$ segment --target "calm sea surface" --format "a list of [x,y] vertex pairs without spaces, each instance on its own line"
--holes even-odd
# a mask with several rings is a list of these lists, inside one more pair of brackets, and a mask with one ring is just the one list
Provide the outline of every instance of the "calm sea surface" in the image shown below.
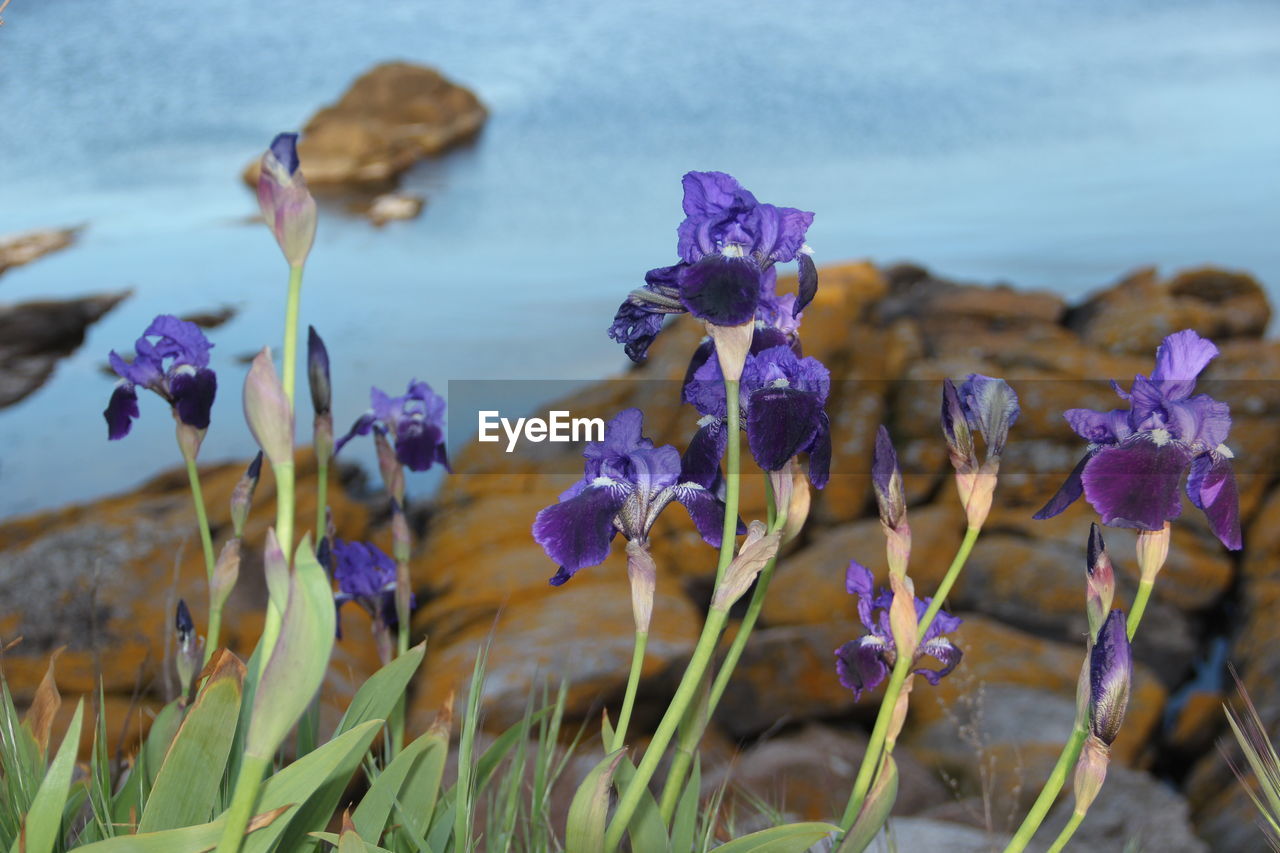
[[286,270],[266,230],[242,222],[257,206],[237,173],[279,130],[295,128],[370,65],[396,57],[431,64],[480,93],[493,115],[478,145],[412,171],[405,186],[429,198],[422,218],[382,229],[326,209],[308,272],[302,314],[330,343],[340,427],[364,409],[371,383],[397,392],[415,375],[441,388],[452,378],[596,379],[622,367],[622,353],[603,333],[619,300],[647,269],[673,260],[682,173],[691,168],[729,170],[762,199],[818,212],[809,240],[820,259],[918,260],[949,276],[1014,282],[1079,295],[1147,262],[1169,269],[1208,262],[1249,269],[1280,294],[1280,8],[1275,2],[820,2],[458,2],[147,2],[143,0],[11,0],[0,35],[0,232],[88,222],[79,246],[0,277],[0,301],[15,301],[132,287],[137,294],[102,322],[42,391],[0,414],[0,517],[125,489],[178,460],[170,418],[158,398],[142,399],[143,418],[127,440],[108,445],[101,413],[112,384],[99,370],[110,348],[126,349],[153,315],[237,306],[238,317],[212,334],[223,386],[203,455],[210,459],[248,456],[252,445],[239,411],[240,356],[278,340]]

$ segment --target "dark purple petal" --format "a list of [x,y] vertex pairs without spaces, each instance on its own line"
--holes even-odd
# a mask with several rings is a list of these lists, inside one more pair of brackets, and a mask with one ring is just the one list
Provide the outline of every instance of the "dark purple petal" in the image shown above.
[[720,475],[720,463],[727,449],[728,433],[722,421],[713,419],[702,425],[691,441],[682,459],[680,480],[693,482],[713,492]]
[[335,539],[331,549],[334,566],[334,579],[338,584],[340,592],[356,600],[371,601],[377,598],[388,585],[394,585],[396,577],[396,566],[392,558],[376,546],[369,543]]
[[563,571],[571,575],[582,568],[599,564],[607,557],[615,529],[613,519],[627,498],[628,490],[615,486],[589,486],[574,498],[545,508],[538,513],[533,526],[533,536],[551,558],[561,565]]
[[420,472],[429,470],[438,458],[438,449],[444,441],[443,433],[439,426],[422,419],[408,418],[399,421],[395,439],[396,458],[412,471]]
[[568,571],[562,566],[557,569],[555,574],[549,579],[548,583],[552,586],[558,587],[563,585],[573,576],[574,572]]
[[1112,610],[1100,630],[1090,657],[1090,725],[1093,734],[1108,745],[1112,744],[1119,732],[1128,702],[1132,669],[1132,653],[1126,630],[1125,614],[1119,610]]
[[623,344],[626,355],[634,362],[639,363],[645,360],[649,348],[662,329],[666,313],[653,310],[628,299],[618,309],[608,332],[610,339]]
[[175,631],[181,644],[185,638],[189,638],[194,631],[195,627],[190,611],[184,599],[179,599],[175,616]]
[[1065,410],[1064,416],[1072,430],[1082,438],[1094,444],[1117,443],[1129,437],[1132,432],[1128,422],[1129,411],[1120,409],[1104,412],[1081,408]]
[[757,352],[749,357],[744,367],[741,382],[743,391],[748,394],[760,389],[776,387],[786,387],[815,393],[820,405],[824,405],[830,391],[830,372],[820,361],[813,357],[800,358],[788,343]]
[[810,446],[817,434],[822,405],[816,394],[792,388],[766,387],[751,393],[747,412],[747,432],[748,444],[755,460],[764,470],[773,471],[779,470],[801,451]]
[[856,700],[864,692],[871,690],[878,686],[888,674],[889,670],[883,658],[885,651],[884,641],[875,636],[868,636],[846,643],[835,651],[837,673],[841,684],[853,692]]
[[974,442],[967,415],[958,390],[950,379],[944,379],[943,383],[942,426],[952,465],[959,471],[974,467],[977,463]]
[[174,358],[174,365],[190,365],[199,369],[208,365],[210,351],[213,346],[195,323],[183,320],[171,315],[158,315],[144,332],[144,336],[157,336],[161,338],[155,345],[155,351],[161,358]]
[[1167,336],[1156,351],[1156,366],[1150,379],[1161,384],[1165,399],[1176,400],[1186,397],[1194,387],[1196,378],[1219,352],[1216,346],[1193,330],[1188,329]]
[[[688,376],[681,393],[683,401],[691,405],[702,415],[723,419],[727,416],[726,393],[723,377],[717,358],[709,357]],[[714,353],[714,343],[710,352]]]
[[873,576],[870,569],[853,559],[847,568],[845,582],[846,592],[857,597],[856,604],[861,622],[868,631],[876,631],[876,626],[873,613],[883,603],[886,607],[891,601],[892,593],[886,599],[883,595],[878,598],[875,593]]
[[1240,550],[1242,546],[1238,491],[1230,458],[1213,453],[1199,455],[1193,460],[1187,483],[1187,493],[1192,503],[1204,512],[1214,533],[1229,550]]
[[1098,451],[1094,450],[1087,453],[1079,461],[1055,494],[1032,518],[1039,520],[1043,520],[1057,516],[1083,495],[1082,475],[1086,465]]
[[1165,522],[1177,518],[1181,511],[1179,484],[1191,461],[1191,454],[1185,444],[1171,441],[1159,444],[1146,434],[1138,434],[1121,445],[1103,447],[1086,463],[1081,476],[1085,496],[1106,525],[1152,530],[1161,529]]
[[778,207],[770,204],[759,204],[745,216],[743,228],[750,236],[749,250],[774,262],[783,263],[793,260],[799,255],[804,243],[807,230],[811,225],[814,217],[813,213],[791,208]]
[[298,133],[280,133],[274,139],[270,146],[271,152],[289,175],[293,175],[299,167],[299,160],[296,148]]
[[452,473],[452,469],[449,461],[445,443],[441,442],[436,447],[435,461],[443,467],[447,472]]
[[615,474],[613,470],[606,470],[605,475],[617,480],[619,473],[643,495],[652,496],[680,481],[682,463],[680,453],[673,445],[665,445],[655,448],[641,448],[633,450],[626,457],[628,463],[625,468]]
[[829,480],[832,449],[829,418],[824,410],[819,415],[818,427],[812,441],[806,449],[809,455],[808,475],[811,483],[815,488],[823,489]]
[[1092,578],[1103,565],[1101,561],[1105,559],[1109,562],[1105,544],[1099,525],[1091,523],[1090,533],[1088,541],[1086,567],[1088,575]]
[[109,440],[118,440],[129,433],[133,419],[139,417],[139,412],[137,396],[135,388],[130,382],[120,382],[114,389],[108,405],[103,414],[108,426],[108,432]]
[[906,512],[904,487],[895,450],[887,429],[884,425],[879,425],[873,453],[872,470],[872,483],[882,521],[890,527],[897,527]]
[[705,365],[712,360],[715,353],[714,343],[709,338],[705,338],[694,351],[682,382],[681,389],[681,399],[686,402],[692,402],[691,394],[695,395],[701,392],[697,389],[689,387],[696,383],[695,374]]
[[816,294],[818,287],[818,274],[811,256],[806,253],[800,253],[797,257],[799,270],[798,277],[798,296],[791,316],[795,317],[811,303]]
[[680,277],[681,300],[688,311],[698,318],[719,326],[738,326],[754,319],[761,287],[761,273],[754,261],[746,258],[729,258],[717,254],[707,256],[682,271]]
[[148,388],[160,388],[164,373],[162,362],[159,356],[155,355],[154,348],[143,338],[138,343],[146,344],[145,351],[140,350],[130,363],[113,350],[109,353],[108,360],[115,373],[123,379],[136,385]]
[[1010,427],[1016,422],[1020,412],[1016,394],[1005,380],[971,373],[959,389],[959,395],[971,429],[980,430],[986,444],[988,457],[997,457],[1003,452]]
[[675,499],[685,507],[704,541],[714,547],[720,547],[723,537],[725,508],[723,503],[708,489],[696,483],[685,482],[675,486]]
[[347,434],[342,437],[336,442],[334,450],[335,455],[353,438],[358,435],[361,436],[368,435],[377,419],[376,413],[368,412],[358,418]]
[[206,368],[201,368],[191,372],[182,369],[171,376],[169,386],[174,408],[181,422],[197,429],[208,429],[211,410],[216,394],[216,376],[213,370]]
[[1186,442],[1199,444],[1205,450],[1215,450],[1227,441],[1232,422],[1229,405],[1202,394],[1180,401],[1166,403],[1164,407],[1172,436]]
[[[951,632],[959,628],[963,621],[960,617],[951,614],[941,608],[935,615],[924,635],[924,640],[929,640]],[[932,602],[932,597],[923,599],[916,598],[917,617],[922,618],[928,607]]]
[[942,637],[937,637],[923,642],[918,649],[916,655],[916,660],[925,657],[930,657],[938,661],[942,666],[937,669],[921,666],[915,667],[912,671],[923,676],[931,685],[936,686],[942,678],[955,669],[962,657],[962,651],[949,640]]
[[316,414],[321,415],[329,413],[331,404],[330,364],[326,346],[313,327],[309,325],[307,348],[308,376],[313,409]]
[[785,332],[776,326],[766,326],[764,327],[757,327],[753,333],[752,343],[749,351],[750,355],[758,355],[768,350],[778,347],[792,348],[792,343]]

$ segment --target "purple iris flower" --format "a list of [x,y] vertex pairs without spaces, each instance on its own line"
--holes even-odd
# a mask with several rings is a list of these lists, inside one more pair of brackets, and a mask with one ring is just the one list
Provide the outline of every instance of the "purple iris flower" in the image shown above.
[[606,425],[603,441],[588,443],[583,454],[586,460],[583,478],[559,496],[559,502],[538,512],[533,527],[534,538],[560,567],[549,583],[561,586],[579,570],[605,561],[613,537],[620,531],[627,539],[644,543],[660,512],[674,500],[685,506],[703,540],[714,547],[720,546],[724,521],[724,505],[710,489],[684,475],[679,451],[672,445],[657,447],[642,435],[642,413],[638,408],[623,410]]
[[130,364],[115,351],[109,353],[110,366],[121,378],[114,390],[104,414],[108,427],[109,440],[118,440],[129,433],[133,419],[139,417],[136,388],[140,386],[155,392],[167,401],[180,422],[199,430],[208,429],[211,409],[216,393],[216,374],[208,367],[211,344],[196,324],[169,315],[160,315],[155,318],[135,344],[136,356]]
[[1232,551],[1242,548],[1237,489],[1231,462],[1233,455],[1225,443],[1232,423],[1228,405],[1204,394],[1192,395],[1197,377],[1219,352],[1215,345],[1192,330],[1185,330],[1166,337],[1156,352],[1156,365],[1150,377],[1138,375],[1128,393],[1113,382],[1113,387],[1130,408],[1102,412],[1086,409],[1070,409],[1063,414],[1073,430],[1090,443],[1086,453],[1051,500],[1034,517],[1042,519],[1057,515],[1083,494],[1106,525],[1158,530],[1181,514],[1179,487],[1185,475],[1187,497],[1205,514],[1215,535]]
[[346,436],[338,441],[334,451],[336,455],[348,441],[357,435],[367,435],[373,430],[392,437],[398,461],[413,471],[426,471],[438,462],[450,471],[445,444],[444,428],[445,400],[433,391],[427,383],[414,380],[409,383],[407,394],[393,398],[376,387],[371,389],[372,408],[358,419]]
[[[842,685],[854,692],[855,698],[879,685],[895,664],[896,648],[890,625],[890,609],[894,594],[887,588],[874,589],[872,572],[853,560],[846,573],[846,591],[858,597],[857,606],[860,620],[869,633],[859,639],[846,643],[835,651],[837,672]],[[934,658],[941,666],[935,670],[920,665],[911,671],[922,675],[931,685],[935,685],[958,665],[962,656],[962,651],[943,635],[957,629],[963,620],[939,609],[914,655],[917,662],[924,657]],[[916,597],[914,601],[917,619],[921,619],[933,599]]]
[[395,603],[396,581],[396,565],[393,559],[375,545],[362,542],[349,542],[335,538],[326,560],[332,567],[333,576],[339,588],[335,596],[335,603],[339,608],[348,601],[354,602],[368,613],[372,619],[391,629],[398,627]]
[[[824,408],[830,389],[830,374],[826,367],[813,357],[800,358],[777,329],[757,329],[739,384],[741,427],[746,429],[749,449],[762,469],[776,472],[800,452],[809,453],[809,478],[816,488],[824,487],[829,478],[831,444],[829,420]],[[685,457],[686,468],[697,482],[709,485],[714,482],[727,445],[725,388],[718,359],[707,358],[684,385],[683,398],[704,415]]]
[[[608,336],[623,344],[632,361],[642,361],[668,314],[688,312],[715,326],[739,326],[758,317],[768,322],[782,311],[789,311],[793,321],[817,292],[817,273],[803,241],[813,218],[813,213],[761,203],[734,178],[722,172],[688,172],[683,178],[685,219],[678,228],[678,253],[681,259],[677,264],[648,271],[644,286],[633,291],[617,312]],[[799,293],[789,300],[776,294],[775,264],[793,261],[799,265]]]

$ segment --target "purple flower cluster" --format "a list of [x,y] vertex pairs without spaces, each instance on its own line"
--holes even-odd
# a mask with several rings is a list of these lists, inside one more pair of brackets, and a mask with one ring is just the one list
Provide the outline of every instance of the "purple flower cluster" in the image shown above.
[[133,419],[139,417],[137,386],[153,391],[169,403],[175,416],[180,422],[197,430],[208,429],[217,385],[214,371],[208,368],[209,352],[213,346],[195,324],[170,315],[160,315],[155,318],[135,344],[135,357],[132,362],[127,361],[114,350],[109,353],[109,363],[120,379],[104,412],[109,439],[118,440],[129,433]]
[[354,602],[375,620],[392,629],[398,626],[395,603],[396,581],[396,565],[393,559],[375,545],[363,542],[350,542],[335,538],[329,552],[333,576],[338,585],[335,601],[338,608],[348,602]]
[[[858,597],[857,606],[860,620],[869,633],[859,639],[846,643],[836,650],[837,670],[841,684],[852,691],[856,697],[878,686],[896,663],[896,646],[890,625],[890,609],[894,594],[888,589],[875,590],[871,571],[855,561],[850,564],[846,576],[846,591]],[[958,628],[962,620],[939,609],[915,653],[915,662],[925,657],[932,657],[941,665],[935,669],[924,666],[915,667],[912,671],[921,675],[934,686],[958,665],[962,656],[962,651],[943,635]],[[931,599],[915,598],[916,619],[921,618],[931,603]]]
[[[643,361],[667,314],[689,313],[715,326],[738,326],[756,319],[784,327],[796,319],[817,291],[817,273],[803,243],[814,214],[760,202],[734,178],[721,172],[689,172],[683,177],[685,220],[677,227],[679,263],[648,271],[644,286],[633,291],[617,312],[608,336],[623,345],[632,361]],[[775,264],[796,261],[801,274],[798,295],[777,296]]]
[[438,463],[449,469],[444,432],[445,401],[424,382],[412,380],[405,395],[393,398],[374,386],[371,390],[371,409],[358,419],[347,434],[338,441],[335,447],[335,455],[356,435],[367,435],[374,430],[391,437],[394,441],[396,456],[400,463],[414,471],[425,471]]
[[559,496],[559,502],[538,512],[533,527],[534,538],[560,567],[550,581],[554,585],[562,585],[580,569],[604,562],[614,535],[621,532],[626,539],[644,543],[659,514],[674,500],[684,505],[706,543],[719,547],[724,526],[724,504],[709,488],[689,478],[683,469],[679,452],[671,444],[658,447],[642,435],[642,413],[633,407],[622,412],[606,424],[603,441],[588,443],[583,454],[586,460],[583,478]]
[[1129,408],[1101,412],[1088,409],[1070,409],[1063,414],[1073,430],[1090,444],[1085,454],[1060,489],[1034,517],[1042,519],[1058,515],[1083,494],[1107,525],[1157,531],[1181,514],[1180,485],[1185,477],[1185,490],[1192,504],[1204,512],[1215,535],[1231,550],[1242,548],[1237,489],[1231,462],[1233,455],[1225,444],[1231,425],[1229,406],[1205,394],[1193,395],[1197,377],[1218,353],[1216,345],[1191,330],[1185,330],[1166,337],[1156,352],[1156,365],[1150,377],[1138,375],[1128,393],[1113,381],[1114,388]]

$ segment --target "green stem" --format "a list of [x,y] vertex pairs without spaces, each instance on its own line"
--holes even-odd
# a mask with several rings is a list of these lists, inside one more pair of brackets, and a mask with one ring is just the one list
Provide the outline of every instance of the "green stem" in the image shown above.
[[1060,853],[1074,834],[1084,818],[1086,813],[1075,810],[1067,824],[1049,849],[1048,853]]
[[636,631],[631,666],[623,701],[612,743],[608,751],[614,752],[623,746],[635,703],[648,636],[647,631]]
[[1141,621],[1153,589],[1154,579],[1144,579],[1140,580],[1138,588],[1127,619],[1126,628],[1129,639],[1133,638]]
[[717,566],[715,587],[718,588],[728,566],[732,561],[736,544],[739,502],[741,455],[739,382],[726,379],[726,412],[725,427],[728,431],[725,513],[722,540]]
[[[881,754],[898,696],[909,675],[912,662],[910,656],[898,656],[877,716],[860,769],[840,823],[843,832],[848,832],[861,809],[881,761]],[[959,549],[919,623],[917,635],[918,640],[922,640],[952,587],[958,578],[979,536],[980,527],[969,527]]]
[[[1040,794],[1004,853],[1020,853],[1031,840],[1065,783],[1067,775],[1077,762],[1087,734],[1083,721],[1077,721],[1071,736],[1065,745],[1056,765]],[[1135,636],[1143,616],[1153,585],[1153,581],[1141,580],[1127,620],[1126,630],[1130,641]],[[1060,839],[1065,843],[1070,838],[1070,834]]]
[[622,795],[613,818],[609,825],[605,840],[605,850],[609,852],[616,850],[685,712],[695,697],[702,678],[710,662],[721,634],[728,619],[728,610],[712,608],[709,612],[703,630],[686,671],[630,783]]
[[204,660],[206,664],[218,646],[222,613],[222,604],[214,600],[212,584],[216,563],[210,529],[197,466],[195,458],[184,453],[188,477],[193,500],[206,568],[206,573],[210,588],[210,608]]
[[255,806],[261,782],[270,762],[268,758],[245,754],[237,780],[231,805],[226,814],[226,818],[221,839],[216,849],[216,853],[238,853]]
[[1066,781],[1068,775],[1076,763],[1089,731],[1078,720],[1055,766],[1038,797],[1023,822],[1003,853],[1021,853],[1032,839]]
[[327,485],[329,470],[328,459],[317,459],[317,506],[315,535],[314,539],[317,543],[326,536],[327,530],[326,506],[327,502]]

